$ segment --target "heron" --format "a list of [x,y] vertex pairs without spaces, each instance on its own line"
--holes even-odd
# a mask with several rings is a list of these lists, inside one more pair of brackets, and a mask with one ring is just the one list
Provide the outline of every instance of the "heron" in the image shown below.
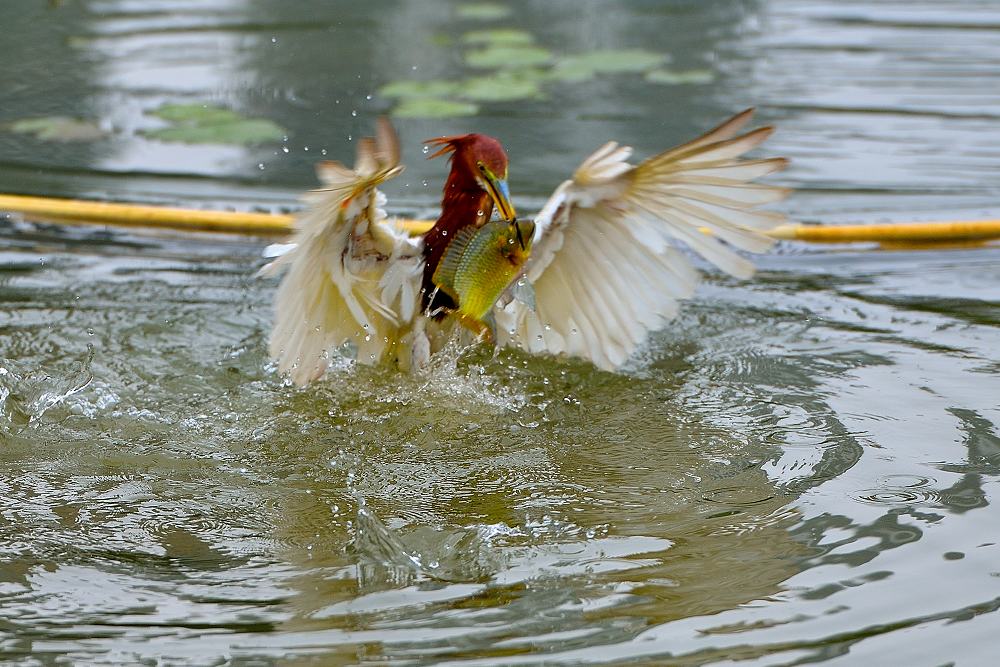
[[499,347],[517,347],[530,353],[581,358],[608,372],[620,369],[649,336],[676,315],[681,301],[693,295],[700,276],[684,246],[730,276],[751,278],[755,266],[745,254],[764,252],[773,242],[766,232],[785,221],[782,213],[758,208],[784,199],[790,189],[756,181],[787,166],[781,157],[749,159],[744,156],[772,135],[772,126],[744,131],[754,112],[749,108],[696,138],[633,164],[631,148],[612,141],[595,150],[552,194],[534,218],[518,219],[507,183],[509,158],[498,139],[475,133],[429,139],[430,158],[447,156],[451,167],[443,189],[440,217],[426,233],[414,235],[407,223],[387,216],[381,184],[401,173],[399,140],[388,119],[378,119],[375,136],[359,141],[353,169],[332,160],[317,164],[320,188],[307,193],[291,239],[261,273],[281,276],[268,350],[279,371],[303,386],[323,376],[335,354],[348,353],[360,364],[390,364],[404,370],[423,368],[457,330]]

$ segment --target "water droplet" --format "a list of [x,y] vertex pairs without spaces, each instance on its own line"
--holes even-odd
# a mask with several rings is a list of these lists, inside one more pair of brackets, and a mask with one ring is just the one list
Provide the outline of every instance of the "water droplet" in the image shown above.
[[327,155],[327,151],[324,147],[324,149],[321,149],[321,155]]
[[265,169],[265,165],[262,161],[261,163],[258,163],[257,167],[259,170],[263,170]]
[[423,180],[422,181],[422,185],[425,187],[429,186],[428,185],[428,181],[425,179]]
[[416,71],[418,68],[417,64],[410,67],[412,71]]
[[276,44],[277,42],[277,38],[275,37],[271,37],[271,40],[270,40],[272,44]]
[[372,99],[372,95],[368,94],[370,95],[366,95],[366,100],[370,100]]
[[364,339],[366,341],[364,342],[369,342],[371,339],[371,335],[366,335]]
[[577,329],[575,328],[571,328],[570,333],[574,335],[578,333]]
[[544,330],[547,331],[551,331],[551,326],[547,324],[544,326]]
[[281,149],[283,153],[289,153],[289,149],[287,146],[283,146],[282,149]]
[[309,147],[308,146],[304,146],[303,150],[305,151],[309,151]]
[[352,110],[351,112],[351,116],[353,117],[357,117],[357,110]]
[[90,328],[89,328],[86,330],[88,335],[92,336],[96,334],[95,333],[94,329]]
[[426,154],[429,153],[430,149],[430,147],[426,145],[425,144],[422,148],[422,153]]
[[282,142],[287,142],[289,139],[290,138],[286,135],[284,135],[282,139]]

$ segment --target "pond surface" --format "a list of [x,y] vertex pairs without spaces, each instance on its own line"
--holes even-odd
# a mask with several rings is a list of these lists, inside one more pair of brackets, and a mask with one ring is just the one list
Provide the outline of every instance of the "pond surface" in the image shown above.
[[[423,376],[345,367],[315,387],[298,391],[277,378],[265,355],[274,284],[254,277],[265,240],[132,234],[116,230],[38,226],[7,217],[0,225],[0,661],[9,665],[646,664],[993,665],[1000,615],[1000,248],[899,251],[783,245],[761,259],[758,277],[745,283],[710,274],[696,297],[620,375],[600,372],[585,364],[473,349],[442,358]],[[422,159],[422,139],[476,129],[496,135],[510,148],[512,190],[520,209],[536,205],[594,147],[612,137],[650,155],[749,105],[780,128],[767,150],[794,159],[781,179],[799,190],[784,208],[797,220],[822,223],[975,218],[1000,215],[1000,6],[992,2],[512,2],[496,4],[242,0],[6,0],[0,7],[6,50],[0,76],[0,191],[269,210],[293,209],[319,158],[347,159],[378,113],[394,112],[409,169],[389,189],[397,212],[434,216],[445,164]],[[468,53],[481,48],[469,32],[501,29],[548,55],[524,99],[445,100],[477,107],[445,119],[379,91],[400,80],[464,81],[485,74]],[[282,127],[281,139],[222,145],[168,141],[158,111],[166,105],[215,105]],[[11,129],[17,121],[59,116],[78,123],[59,139]],[[633,50],[619,70],[578,75],[590,50]],[[579,81],[555,77],[571,55]]]

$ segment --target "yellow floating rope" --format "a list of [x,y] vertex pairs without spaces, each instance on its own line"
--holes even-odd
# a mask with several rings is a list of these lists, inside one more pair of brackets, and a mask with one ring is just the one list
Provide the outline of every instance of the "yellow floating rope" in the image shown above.
[[182,209],[156,206],[112,203],[11,195],[0,195],[0,211],[18,212],[31,219],[77,224],[109,224],[136,227],[151,227],[190,231],[207,231],[246,234],[284,234],[290,231],[293,217],[288,215],[224,211]]
[[[166,207],[12,195],[0,195],[0,211],[17,212],[31,219],[69,224],[106,224],[133,227],[147,227],[189,231],[204,231],[256,235],[286,235],[291,229],[294,216],[281,214],[182,209]],[[1000,220],[896,223],[871,225],[783,225],[771,231],[770,235],[778,239],[820,243],[874,242],[899,246],[910,246],[920,244],[951,244],[987,241],[1000,238]],[[424,233],[433,225],[433,221],[402,219],[397,223],[415,235]]]
[[773,238],[821,243],[873,242],[907,244],[981,241],[1000,238],[1000,220],[981,220],[975,221],[925,222],[880,224],[870,225],[783,225],[776,228],[769,233]]

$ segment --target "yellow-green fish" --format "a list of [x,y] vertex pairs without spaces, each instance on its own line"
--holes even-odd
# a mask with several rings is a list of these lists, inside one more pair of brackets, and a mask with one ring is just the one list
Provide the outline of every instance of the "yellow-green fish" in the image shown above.
[[510,284],[520,273],[530,254],[535,227],[533,221],[516,221],[512,222],[492,221],[478,227],[470,225],[459,230],[448,246],[433,276],[433,282],[459,305],[456,312],[478,323],[484,322],[491,309]]

